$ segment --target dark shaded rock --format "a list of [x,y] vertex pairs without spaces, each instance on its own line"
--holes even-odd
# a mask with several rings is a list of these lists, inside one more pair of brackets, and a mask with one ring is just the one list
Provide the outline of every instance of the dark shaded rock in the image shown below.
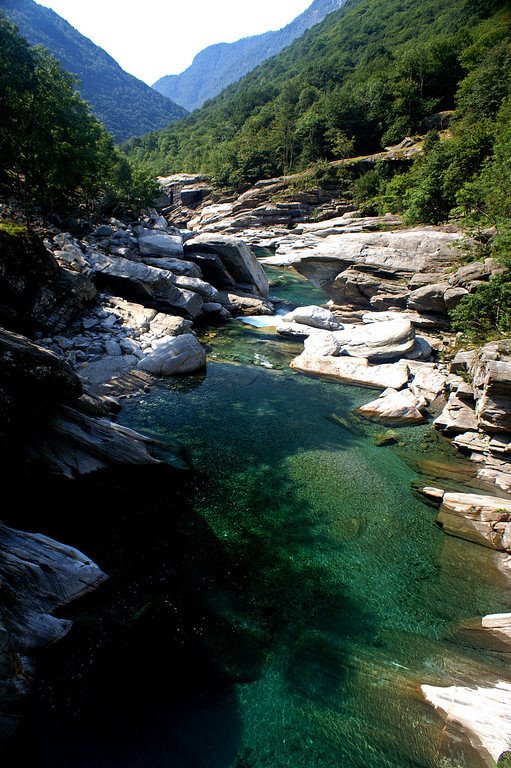
[[130,261],[123,258],[113,257],[98,253],[92,253],[88,255],[89,262],[94,271],[99,284],[112,288],[117,294],[129,299],[135,299],[144,304],[148,304],[168,310],[194,318],[200,313],[203,301],[201,296],[191,291],[179,289],[174,283],[175,277],[171,272],[144,264]]
[[20,419],[30,418],[29,414],[37,410],[42,412],[58,403],[68,403],[78,399],[82,392],[82,386],[79,379],[68,365],[47,350],[19,335],[0,329],[0,410],[2,417],[0,433],[5,440]]
[[47,250],[39,238],[27,235],[13,236],[0,232],[0,324],[15,331],[30,334],[38,330],[49,332],[57,332],[62,330],[76,317],[83,313],[86,306],[94,302],[96,298],[96,291],[90,280],[86,276],[61,269],[55,259]]
[[92,561],[80,552],[39,534],[19,532],[0,523],[0,581],[1,585],[0,610],[0,744],[15,730],[21,711],[21,701],[28,692],[34,671],[34,654],[60,639],[70,631],[71,621],[54,617],[52,612],[98,587],[107,577]]

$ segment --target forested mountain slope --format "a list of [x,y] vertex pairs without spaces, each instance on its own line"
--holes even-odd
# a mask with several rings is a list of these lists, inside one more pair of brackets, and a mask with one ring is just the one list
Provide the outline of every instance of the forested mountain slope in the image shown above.
[[509,4],[504,0],[351,0],[341,9],[333,13],[274,58],[266,62],[178,125],[130,142],[127,149],[132,158],[145,163],[160,174],[181,171],[204,171],[223,183],[240,184],[349,154],[373,151],[418,130],[424,117],[436,111],[455,108],[455,97],[461,82],[483,65],[485,57],[492,56],[499,45],[505,46],[509,33]]
[[96,117],[102,121],[119,142],[158,129],[186,115],[186,110],[177,105],[122,69],[112,57],[81,34],[56,13],[30,0],[0,0],[0,7],[17,25],[21,33],[30,43],[44,45],[61,63],[66,70],[78,75],[80,94],[91,104]]
[[189,110],[193,110],[201,106],[205,101],[214,97],[229,85],[237,81],[265,60],[277,54],[299,37],[307,30],[324,19],[328,14],[340,8],[347,0],[314,0],[311,6],[290,23],[281,29],[245,38],[233,43],[220,43],[206,48],[196,56],[191,66],[181,74],[162,77],[152,86],[158,91]]

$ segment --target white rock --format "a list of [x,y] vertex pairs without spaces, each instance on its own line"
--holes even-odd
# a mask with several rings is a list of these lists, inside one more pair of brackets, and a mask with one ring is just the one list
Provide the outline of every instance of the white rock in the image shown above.
[[333,333],[326,331],[320,331],[309,336],[305,340],[304,345],[305,353],[312,354],[323,356],[336,356],[339,352],[340,346]]
[[185,334],[177,337],[164,339],[159,342],[154,350],[138,363],[137,368],[156,375],[168,376],[189,373],[202,369],[206,364],[206,352],[193,334]]
[[472,744],[480,750],[481,744],[485,753],[496,762],[503,753],[509,750],[511,742],[511,685],[507,682],[499,682],[493,687],[476,687],[472,688],[457,686],[446,687],[422,686],[422,690],[426,700],[439,710],[447,722],[455,722],[465,728],[472,737]]
[[340,352],[355,357],[365,358],[373,362],[388,362],[406,357],[415,348],[415,330],[410,320],[393,320],[385,322],[359,325],[345,326],[343,330],[333,332],[340,347]]
[[408,382],[409,374],[408,366],[403,362],[392,364],[370,365],[365,358],[359,358],[324,356],[305,352],[290,363],[292,368],[303,372],[327,376],[335,379],[340,382],[379,389],[385,389],[390,388],[398,390],[405,386]]
[[284,322],[298,323],[315,328],[331,331],[343,328],[343,326],[333,313],[326,309],[318,306],[307,306],[305,307],[300,307],[289,313],[282,318]]
[[420,423],[424,421],[424,416],[422,412],[425,406],[426,402],[423,398],[418,397],[408,389],[401,391],[397,391],[393,389],[387,389],[381,394],[379,398],[357,409],[360,414],[366,418],[388,424],[415,423]]
[[428,366],[420,369],[414,375],[413,381],[410,386],[411,391],[418,397],[424,397],[430,402],[445,394],[447,389],[448,375],[439,370]]

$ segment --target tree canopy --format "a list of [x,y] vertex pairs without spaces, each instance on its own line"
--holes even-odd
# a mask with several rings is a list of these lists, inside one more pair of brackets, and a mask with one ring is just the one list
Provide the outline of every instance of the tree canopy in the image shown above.
[[35,204],[50,209],[96,200],[115,195],[128,199],[136,186],[129,164],[114,148],[113,139],[100,122],[93,116],[89,106],[76,91],[74,77],[63,69],[58,61],[42,47],[31,47],[20,35],[15,26],[0,12],[0,182],[4,188],[12,191],[28,206]]

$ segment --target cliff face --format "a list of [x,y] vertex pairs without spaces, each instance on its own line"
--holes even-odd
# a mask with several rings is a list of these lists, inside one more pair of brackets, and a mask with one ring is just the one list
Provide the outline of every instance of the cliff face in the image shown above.
[[222,43],[208,47],[199,53],[190,67],[180,75],[171,75],[163,77],[154,84],[153,88],[189,110],[197,109],[206,101],[214,97],[229,85],[235,82],[267,59],[277,54],[314,25],[319,23],[330,13],[338,9],[344,4],[345,0],[315,0],[309,8],[281,30],[272,31],[259,35],[245,38],[233,43]]

